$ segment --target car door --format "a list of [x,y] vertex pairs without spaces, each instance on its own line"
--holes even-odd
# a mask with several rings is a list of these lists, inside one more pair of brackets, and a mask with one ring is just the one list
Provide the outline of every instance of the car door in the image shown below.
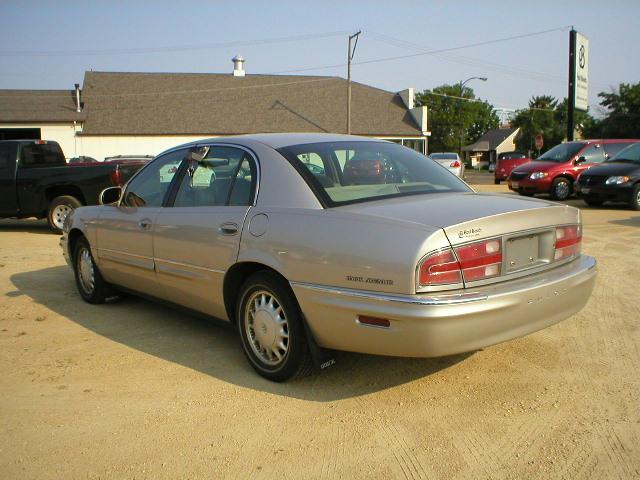
[[240,244],[240,238],[244,221],[250,208],[254,204],[257,178],[257,161],[250,152],[239,147],[214,145],[206,148],[203,160],[185,168],[172,205],[161,210],[155,219],[153,234],[155,269],[162,298],[221,319],[227,319],[223,298],[223,282],[225,273],[236,261]]
[[189,150],[180,149],[161,156],[146,166],[127,184],[119,204],[102,206],[96,225],[97,243],[97,261],[104,277],[109,282],[148,294],[155,295],[157,288],[153,257],[153,223],[167,198],[173,180]]
[[13,142],[0,143],[0,216],[12,216],[17,214],[18,210],[16,186],[15,178],[16,174],[17,143]]

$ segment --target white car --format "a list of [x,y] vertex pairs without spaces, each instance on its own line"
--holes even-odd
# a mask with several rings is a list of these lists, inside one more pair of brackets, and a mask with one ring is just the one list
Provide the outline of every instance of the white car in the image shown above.
[[429,159],[430,158],[446,168],[451,172],[460,178],[464,178],[464,165],[457,153],[445,152],[443,153],[433,153],[429,155]]

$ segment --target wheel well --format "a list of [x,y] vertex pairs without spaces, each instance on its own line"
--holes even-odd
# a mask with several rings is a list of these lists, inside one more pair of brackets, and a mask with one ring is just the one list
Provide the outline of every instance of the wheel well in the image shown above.
[[69,186],[59,186],[53,187],[47,190],[45,194],[48,201],[51,202],[54,198],[65,195],[74,197],[78,200],[84,205],[86,205],[86,201],[82,192],[78,187],[67,185]]
[[75,247],[77,242],[80,238],[84,237],[84,234],[78,229],[72,229],[68,235],[68,249],[69,257],[73,263],[74,259],[73,256],[75,251]]
[[570,176],[565,174],[559,174],[561,175],[557,175],[552,181],[552,183],[556,180],[560,178],[563,178],[567,180],[569,184],[570,190],[573,191],[574,185],[573,185],[575,180]]
[[285,285],[289,288],[289,283],[284,276],[274,269],[266,265],[255,262],[242,262],[233,266],[226,272],[223,287],[223,293],[225,309],[232,324],[236,323],[235,313],[238,291],[249,276],[259,271],[269,271],[279,276],[283,281]]

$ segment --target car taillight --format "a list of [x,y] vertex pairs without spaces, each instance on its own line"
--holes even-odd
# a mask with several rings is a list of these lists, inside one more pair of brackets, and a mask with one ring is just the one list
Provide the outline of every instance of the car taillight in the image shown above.
[[580,225],[571,225],[556,228],[555,237],[556,238],[554,247],[555,249],[554,260],[558,260],[571,257],[580,254],[581,250],[581,243],[582,237]]
[[460,163],[459,161],[455,161],[450,164],[451,169],[452,168],[459,168],[461,164]]
[[419,284],[423,286],[432,285],[438,285],[458,283],[462,282],[462,275],[460,265],[451,248],[428,255],[422,262],[419,271]]
[[119,169],[116,166],[116,168],[111,174],[111,180],[114,186],[119,186],[121,185],[121,177]]
[[502,263],[502,257],[501,244],[500,240],[495,239],[491,240],[478,242],[468,245],[457,247],[455,250],[460,262],[465,281],[474,281],[489,278],[500,275]]
[[461,283],[463,279],[468,282],[490,278],[501,275],[502,261],[501,241],[497,239],[491,239],[462,246],[451,249],[442,250],[428,255],[422,262],[419,269],[419,286],[425,286]]

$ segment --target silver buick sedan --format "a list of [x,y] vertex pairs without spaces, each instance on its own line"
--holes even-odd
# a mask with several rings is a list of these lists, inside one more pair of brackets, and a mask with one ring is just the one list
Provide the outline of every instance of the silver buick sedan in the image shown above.
[[249,363],[262,376],[279,382],[333,362],[332,351],[341,350],[393,356],[428,357],[471,351],[528,334],[568,318],[586,305],[596,278],[596,260],[581,254],[581,217],[578,209],[546,201],[505,195],[479,194],[426,156],[393,143],[368,138],[326,134],[263,134],[212,139],[184,145],[165,151],[136,174],[124,188],[114,187],[103,191],[100,206],[78,208],[66,220],[61,245],[65,258],[74,271],[79,294],[89,303],[103,303],[126,291],[151,297],[234,324]]

